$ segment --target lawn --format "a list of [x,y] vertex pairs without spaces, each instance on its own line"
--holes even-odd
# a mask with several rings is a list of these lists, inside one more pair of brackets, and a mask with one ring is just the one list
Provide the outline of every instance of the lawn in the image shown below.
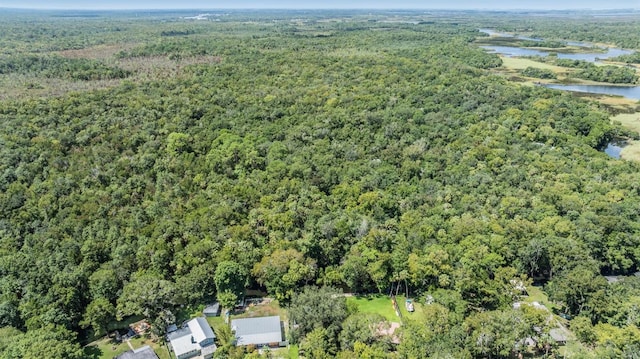
[[414,312],[409,313],[406,309],[405,302],[406,298],[403,296],[398,296],[397,299],[403,318],[410,318],[417,317],[421,316],[424,311],[424,308],[421,303],[418,302],[417,298],[410,298],[412,301],[414,305]]
[[246,318],[255,317],[274,316],[279,315],[282,321],[287,321],[288,317],[286,312],[287,311],[280,307],[278,301],[267,298],[263,298],[264,301],[261,303],[251,304],[245,307],[244,311],[238,312],[233,312],[230,319]]
[[547,296],[539,286],[528,286],[527,289],[528,296],[524,298],[523,301],[528,303],[537,302],[544,305],[551,310],[552,310],[554,306],[549,300]]
[[[366,296],[355,296],[346,298],[348,303],[354,303],[357,307],[359,312],[366,313],[376,313],[381,315],[389,321],[394,322],[399,322],[400,318],[396,315],[390,298],[385,295],[368,295]],[[404,307],[404,299],[401,303],[398,298],[400,307]]]
[[[109,338],[106,337],[91,343],[84,348],[85,353],[87,358],[100,359],[111,359],[118,355],[130,350],[130,348],[126,342],[116,343]],[[143,337],[134,338],[130,341],[133,348],[137,349],[146,345],[148,345],[153,349],[160,359],[170,359],[170,358],[167,348],[159,342],[154,342],[147,336],[141,336]]]
[[299,357],[299,349],[297,345],[291,345],[289,348],[288,352],[289,356],[290,359],[298,359]]
[[223,312],[220,316],[214,317],[206,317],[206,319],[209,325],[214,329],[218,327],[226,324],[224,321],[224,315]]
[[627,144],[622,150],[619,156],[623,159],[631,161],[640,162],[640,141],[631,140],[627,140]]

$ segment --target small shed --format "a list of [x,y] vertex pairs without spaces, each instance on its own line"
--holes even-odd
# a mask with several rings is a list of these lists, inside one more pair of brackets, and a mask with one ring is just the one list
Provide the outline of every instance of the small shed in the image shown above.
[[206,306],[203,311],[204,316],[209,317],[216,317],[220,315],[220,304],[217,302],[214,303]]
[[567,332],[563,329],[559,328],[555,328],[550,330],[549,334],[553,340],[557,342],[560,345],[566,345],[566,344],[568,340],[568,336]]

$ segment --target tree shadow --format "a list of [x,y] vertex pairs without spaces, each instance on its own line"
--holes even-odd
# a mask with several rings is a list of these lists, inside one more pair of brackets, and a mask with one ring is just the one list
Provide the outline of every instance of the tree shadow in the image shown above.
[[84,356],[84,358],[93,359],[98,359],[102,357],[103,353],[101,349],[99,347],[91,345],[92,346],[87,346],[83,348]]

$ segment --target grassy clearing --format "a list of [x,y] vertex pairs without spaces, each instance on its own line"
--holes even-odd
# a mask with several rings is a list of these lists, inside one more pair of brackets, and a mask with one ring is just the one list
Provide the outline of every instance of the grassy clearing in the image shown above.
[[[388,320],[394,322],[399,322],[400,318],[396,315],[390,298],[385,295],[369,295],[365,296],[361,296],[347,297],[347,302],[356,304],[359,312],[366,313],[376,313],[381,315]],[[404,305],[404,298],[400,303],[400,297],[398,297],[399,304],[402,308]]]
[[[640,133],[640,112],[619,114],[611,118],[611,121],[620,123],[622,126],[630,130]],[[621,158],[626,160],[640,162],[640,141],[632,140],[627,140],[627,145],[622,149],[621,154]]]
[[567,69],[562,67],[539,62],[528,59],[521,58],[505,57],[501,57],[503,63],[503,67],[510,69],[517,70],[521,70],[531,67],[550,70],[557,74],[559,74],[567,72]]
[[618,122],[624,127],[633,131],[640,132],[640,113],[633,113],[629,114],[620,114],[613,117],[611,119],[612,122]]
[[590,96],[610,109],[615,113],[619,113],[640,112],[640,105],[638,101],[622,97],[616,96],[607,96],[603,95],[597,96]]
[[628,140],[626,145],[622,150],[619,156],[623,159],[631,161],[640,162],[640,141]]
[[533,286],[527,287],[528,296],[524,298],[524,302],[530,303],[537,302],[545,306],[552,311],[556,306],[548,299],[547,295],[543,291],[541,287]]

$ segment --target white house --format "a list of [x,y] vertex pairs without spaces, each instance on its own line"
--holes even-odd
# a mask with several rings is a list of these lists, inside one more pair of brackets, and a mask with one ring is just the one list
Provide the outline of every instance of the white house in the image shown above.
[[178,359],[186,359],[198,356],[207,359],[211,358],[216,349],[215,341],[215,334],[204,317],[199,317],[191,320],[184,325],[183,328],[168,334],[167,337],[175,354]]

